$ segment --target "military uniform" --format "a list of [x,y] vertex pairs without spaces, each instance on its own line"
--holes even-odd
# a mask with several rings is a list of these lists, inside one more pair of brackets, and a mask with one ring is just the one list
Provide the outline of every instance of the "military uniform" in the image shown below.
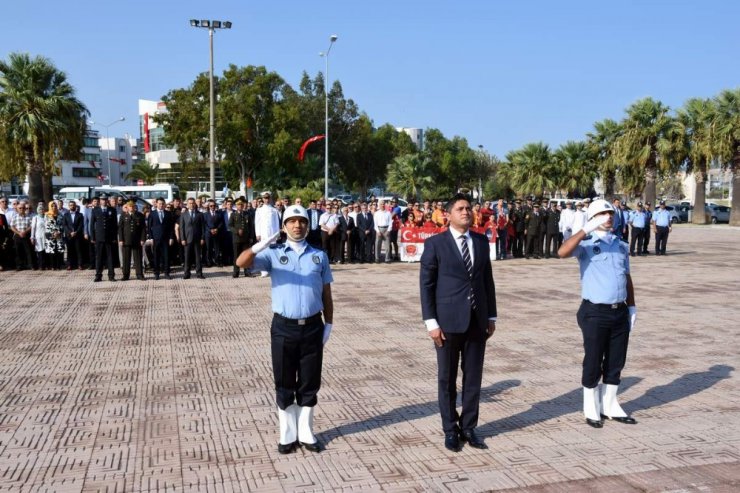
[[[230,214],[228,227],[232,237],[233,251],[234,262],[238,258],[242,251],[250,247],[255,241],[253,219],[246,211],[235,211]],[[239,277],[239,267],[234,263],[233,277]]]
[[142,264],[142,259],[143,245],[146,240],[146,225],[145,216],[140,212],[135,211],[131,212],[123,212],[120,217],[118,225],[118,237],[123,247],[122,270],[123,275],[122,279],[125,281],[129,279],[132,256],[137,279],[144,280],[144,276]]
[[525,257],[529,259],[532,254],[538,259],[541,258],[541,247],[540,236],[542,229],[542,215],[539,210],[539,206],[535,206],[532,211],[527,212],[525,216],[526,244],[526,253]]
[[108,272],[108,279],[115,282],[114,261],[114,253],[118,232],[117,212],[115,207],[97,207],[92,212],[90,225],[91,239],[95,245],[95,259],[96,271],[94,281],[99,282],[102,278],[103,262],[105,256]]
[[546,216],[546,233],[545,258],[557,257],[557,251],[559,247],[560,223],[560,211],[559,211],[553,207],[551,207]]

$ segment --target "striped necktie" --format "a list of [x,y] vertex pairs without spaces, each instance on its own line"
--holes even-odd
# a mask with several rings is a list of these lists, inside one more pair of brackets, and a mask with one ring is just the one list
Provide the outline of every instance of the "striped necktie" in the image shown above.
[[460,237],[461,242],[462,256],[471,281],[470,291],[470,295],[469,297],[471,306],[475,311],[476,305],[475,295],[472,284],[473,268],[470,254],[467,242],[467,237],[464,235]]

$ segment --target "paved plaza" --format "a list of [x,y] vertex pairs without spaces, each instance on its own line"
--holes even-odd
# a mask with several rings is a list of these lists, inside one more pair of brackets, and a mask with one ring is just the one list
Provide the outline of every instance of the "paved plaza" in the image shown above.
[[739,326],[740,314],[740,229],[723,226],[695,227],[682,224],[669,237],[668,256],[631,259],[639,311],[621,387],[622,406],[638,420],[636,427],[607,421],[601,430],[589,428],[582,417],[580,380],[581,336],[574,317],[580,301],[576,260],[511,260],[493,263],[500,319],[486,356],[479,430],[490,448],[452,453],[445,449],[436,400],[436,368],[434,351],[419,316],[418,264],[336,266],[334,270],[335,327],[325,351],[324,372],[314,428],[328,449],[318,455],[303,450],[284,456],[277,453],[278,429],[269,352],[270,292],[268,279],[232,279],[230,269],[206,269],[207,280],[183,280],[179,270],[171,281],[92,282],[93,272],[0,272],[1,317],[0,342],[0,491],[214,491],[482,491],[511,489],[549,492],[610,491],[740,491],[740,389],[736,375],[740,360]]

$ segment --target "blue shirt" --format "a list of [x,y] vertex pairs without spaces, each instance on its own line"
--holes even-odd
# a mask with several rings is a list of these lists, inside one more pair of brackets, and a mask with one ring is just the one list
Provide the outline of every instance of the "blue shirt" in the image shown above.
[[629,248],[627,244],[615,237],[610,243],[603,241],[596,235],[592,235],[581,241],[572,254],[579,262],[582,287],[582,298],[596,304],[612,304],[624,302],[627,298],[627,276],[630,272],[629,261]]
[[633,227],[640,228],[644,228],[646,224],[647,219],[647,215],[644,211],[634,210],[636,211],[631,211],[629,221]]
[[275,245],[258,253],[251,268],[255,271],[270,271],[272,287],[272,311],[286,318],[297,319],[305,319],[324,310],[322,296],[324,285],[332,283],[333,279],[327,255],[322,251],[311,246],[306,243],[303,252],[299,253],[286,244]]
[[669,227],[671,222],[670,212],[666,209],[657,209],[653,212],[653,216],[652,220],[655,222],[656,226],[665,227]]

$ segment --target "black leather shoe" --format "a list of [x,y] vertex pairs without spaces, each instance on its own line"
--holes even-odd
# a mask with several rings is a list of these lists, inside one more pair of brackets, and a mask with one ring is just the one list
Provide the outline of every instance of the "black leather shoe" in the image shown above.
[[233,273],[232,276],[233,278],[237,278],[239,277],[239,273],[237,272],[235,273]]
[[311,444],[303,442],[299,442],[300,446],[304,448],[309,451],[317,453],[321,452],[323,450],[323,446],[320,441],[317,440],[317,441]]
[[114,278],[109,278],[108,281],[111,282],[116,282],[116,279]]
[[202,274],[197,274],[196,278],[197,277],[199,279],[205,279],[205,276]]
[[454,452],[458,452],[461,450],[459,436],[458,432],[453,432],[449,433],[445,433],[445,440],[444,444],[446,449]]
[[172,279],[170,275],[171,274],[165,274],[165,279],[170,280]]
[[278,444],[278,452],[281,454],[288,454],[294,452],[295,450],[296,443],[294,441],[293,443],[287,444]]
[[587,418],[586,419],[586,423],[590,426],[594,428],[602,428],[604,423],[600,420],[594,420]]
[[160,276],[159,274],[155,274],[155,279],[156,281],[160,280]]
[[102,278],[96,278],[98,277],[94,278],[94,282],[101,282],[102,280]]
[[633,418],[629,416],[625,417],[609,417],[607,416],[602,414],[601,417],[606,420],[610,420],[625,424],[637,424],[636,420]]
[[190,279],[191,275],[189,274],[185,274],[183,277],[184,280],[186,280]]
[[466,430],[460,432],[460,439],[462,442],[466,442],[472,447],[478,449],[488,449],[487,445],[475,434],[474,430]]

